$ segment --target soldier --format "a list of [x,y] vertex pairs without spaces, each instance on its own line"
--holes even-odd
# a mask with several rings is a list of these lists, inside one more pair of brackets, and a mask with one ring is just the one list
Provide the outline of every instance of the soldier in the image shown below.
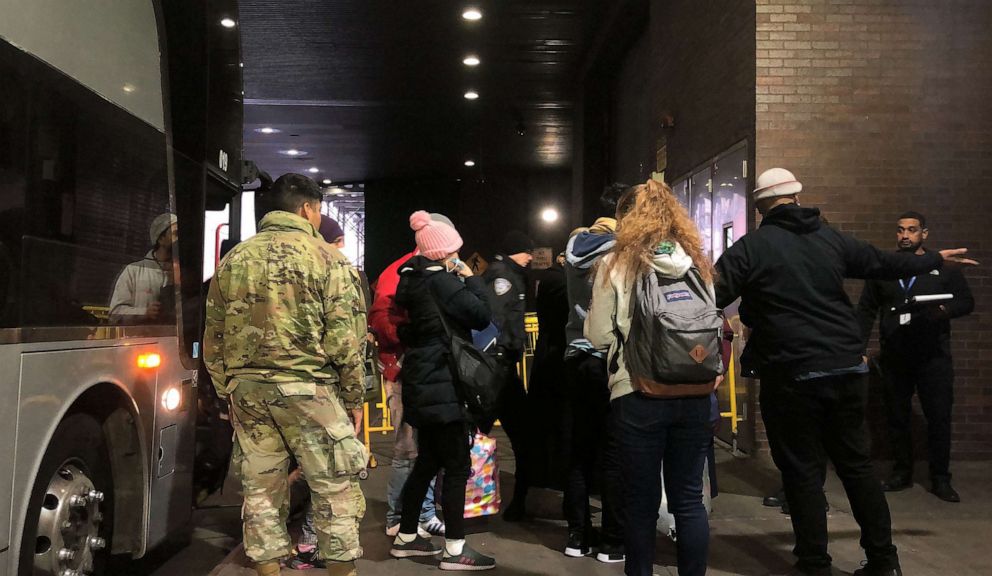
[[336,576],[356,575],[355,560],[363,555],[359,540],[359,523],[365,512],[365,501],[356,476],[366,464],[368,452],[356,436],[361,429],[364,388],[363,346],[366,330],[366,310],[358,289],[358,275],[336,248],[325,243],[318,234],[321,194],[315,182],[304,176],[288,173],[277,180],[270,191],[272,211],[261,219],[259,234],[233,248],[220,264],[209,289],[205,336],[205,362],[220,396],[231,398],[231,417],[236,439],[233,465],[243,484],[244,547],[260,575],[275,575],[293,547],[286,529],[289,499],[288,468],[291,453],[300,464],[314,496],[314,521],[323,558],[327,560],[328,574]]

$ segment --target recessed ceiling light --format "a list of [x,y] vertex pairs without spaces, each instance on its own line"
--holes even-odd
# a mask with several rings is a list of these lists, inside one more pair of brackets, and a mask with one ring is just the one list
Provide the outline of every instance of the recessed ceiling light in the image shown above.
[[469,159],[464,161],[464,165],[467,167],[473,167],[477,164],[473,160]]
[[477,56],[473,55],[468,55],[463,59],[463,63],[467,66],[478,66],[481,62]]
[[470,100],[475,100],[479,98],[479,94],[477,92],[473,91],[468,91],[464,94],[464,98]]
[[122,88],[124,92],[129,93],[133,93],[136,89],[135,85],[129,84],[124,84]]
[[307,152],[296,149],[291,149],[281,152],[284,154],[290,156],[302,156],[307,154],[305,153]]
[[479,9],[475,8],[466,8],[462,15],[463,18],[470,21],[478,21],[483,17],[482,13]]
[[236,25],[236,21],[230,18],[223,18],[220,22],[221,25],[226,28],[234,28]]
[[322,179],[322,184],[327,185],[333,184],[331,179],[324,179],[323,181]]
[[542,211],[541,216],[542,220],[548,223],[552,223],[558,220],[559,215],[556,209],[552,208],[546,208]]
[[273,134],[278,133],[281,131],[280,130],[270,127],[264,127],[256,129],[256,131],[265,134]]
[[309,173],[314,174],[319,173],[320,169],[316,167],[312,167],[308,169],[308,171]]

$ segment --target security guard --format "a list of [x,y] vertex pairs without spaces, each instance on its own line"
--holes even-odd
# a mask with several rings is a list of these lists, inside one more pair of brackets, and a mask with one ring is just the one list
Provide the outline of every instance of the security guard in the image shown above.
[[357,274],[338,250],[319,237],[321,191],[310,178],[288,173],[274,183],[270,194],[272,211],[261,219],[259,234],[233,248],[220,264],[208,291],[205,338],[205,362],[220,396],[231,398],[231,418],[236,437],[233,465],[243,484],[244,547],[260,575],[279,574],[281,560],[293,551],[286,527],[289,503],[288,468],[291,454],[300,463],[314,498],[314,522],[329,575],[356,575],[354,560],[362,556],[358,528],[365,511],[365,501],[356,477],[368,459],[365,447],[356,437],[361,425],[364,385],[363,349],[366,330],[366,308],[357,286]]
[[526,270],[533,259],[534,242],[522,231],[512,230],[506,234],[501,245],[501,252],[495,255],[493,263],[489,265],[483,276],[488,288],[489,305],[500,332],[497,342],[497,356],[504,366],[507,380],[503,388],[498,417],[501,424],[510,439],[515,457],[515,482],[513,499],[504,512],[504,519],[508,521],[520,521],[525,515],[525,503],[529,485],[528,433],[527,396],[515,365],[522,360],[527,336],[524,321],[526,310]]
[[[961,271],[953,268],[941,268],[925,274],[895,281],[872,280],[867,282],[859,303],[859,318],[866,346],[875,320],[880,315],[880,365],[885,383],[885,394],[890,440],[896,459],[891,476],[882,484],[885,491],[899,491],[912,486],[913,450],[911,429],[912,397],[917,392],[927,423],[931,492],[944,501],[959,502],[961,498],[951,485],[949,468],[954,375],[950,346],[950,320],[971,313],[974,307],[973,297]],[[928,236],[925,217],[920,213],[910,211],[899,217],[897,228],[898,251],[920,254],[927,253],[923,245]],[[912,296],[950,294],[951,300],[910,308],[904,306]]]

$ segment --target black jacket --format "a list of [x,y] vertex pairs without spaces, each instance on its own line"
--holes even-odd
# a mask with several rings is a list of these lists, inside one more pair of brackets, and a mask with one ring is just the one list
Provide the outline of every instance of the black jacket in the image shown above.
[[764,218],[759,229],[747,234],[723,253],[716,265],[716,289],[718,306],[725,307],[739,297],[752,331],[741,359],[743,374],[752,376],[765,372],[793,377],[812,372],[847,368],[859,364],[864,347],[855,310],[844,289],[844,278],[896,278],[921,274],[941,267],[943,262],[938,253],[931,253],[921,256],[883,251],[821,223],[818,209],[787,204],[775,208]]
[[449,363],[450,349],[435,303],[439,304],[452,331],[470,340],[470,329],[481,330],[489,324],[491,315],[485,299],[485,286],[479,277],[469,277],[463,284],[455,275],[445,272],[444,264],[416,255],[400,267],[400,278],[394,303],[406,311],[408,321],[397,329],[400,340],[406,347],[401,373],[404,417],[414,427],[445,424],[467,419],[456,389]]
[[526,270],[505,255],[497,254],[483,275],[487,288],[488,302],[493,314],[493,320],[500,330],[497,346],[507,360],[518,362],[523,353],[527,336],[525,330],[524,320],[526,311]]
[[[935,357],[950,358],[950,320],[971,313],[974,308],[974,299],[961,271],[949,268],[915,276],[915,280],[905,279],[901,282],[909,289],[905,291],[898,281],[886,280],[870,280],[866,282],[859,303],[858,312],[863,342],[866,348],[876,318],[880,317],[880,343],[883,356],[916,363],[926,361]],[[953,294],[953,300],[942,303],[944,310],[935,305],[923,306],[910,310],[910,322],[906,325],[900,325],[900,310],[892,311],[897,307],[902,307],[909,297],[928,294]]]

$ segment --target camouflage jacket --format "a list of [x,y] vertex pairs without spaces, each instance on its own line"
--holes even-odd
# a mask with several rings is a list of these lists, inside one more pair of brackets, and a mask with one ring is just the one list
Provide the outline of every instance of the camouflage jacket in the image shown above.
[[364,394],[364,348],[367,325],[365,304],[358,288],[358,274],[336,248],[324,242],[310,223],[298,216],[282,211],[272,211],[261,220],[259,234],[234,247],[219,265],[208,291],[204,340],[205,363],[219,394],[225,396],[231,393],[239,380],[277,385],[283,393],[313,395],[317,384],[334,385],[347,409],[361,407]]

